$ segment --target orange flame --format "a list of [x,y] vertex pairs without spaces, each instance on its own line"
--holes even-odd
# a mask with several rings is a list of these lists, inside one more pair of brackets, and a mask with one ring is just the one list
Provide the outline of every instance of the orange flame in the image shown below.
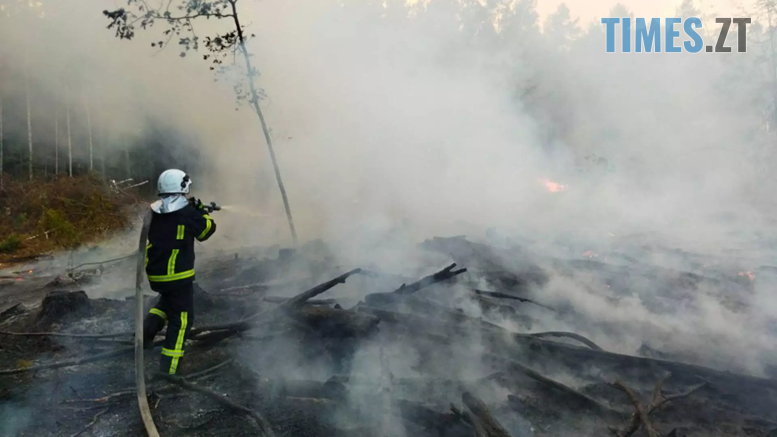
[[560,192],[566,190],[567,186],[556,182],[551,181],[547,179],[542,179],[541,182],[549,192],[554,192],[552,193]]
[[744,272],[740,272],[739,271],[738,276],[746,276],[750,281],[754,281],[754,280],[756,276],[752,272],[748,271]]

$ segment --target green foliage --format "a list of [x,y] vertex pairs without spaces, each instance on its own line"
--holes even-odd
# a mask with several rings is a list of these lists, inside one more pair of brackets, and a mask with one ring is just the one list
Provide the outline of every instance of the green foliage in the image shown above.
[[48,232],[50,238],[54,238],[66,247],[70,247],[76,245],[80,239],[79,233],[74,225],[65,218],[59,210],[49,209],[45,209],[38,223],[38,229],[40,233]]
[[21,247],[22,241],[20,237],[16,234],[12,234],[0,243],[0,252],[5,254],[9,253],[13,253]]
[[14,219],[14,226],[17,230],[23,228],[26,223],[28,218],[26,213],[21,213],[17,215],[16,215]]
[[[6,251],[20,249],[13,256],[38,254],[73,248],[81,244],[102,239],[110,232],[126,229],[128,222],[127,209],[132,207],[140,200],[131,193],[120,194],[112,192],[101,178],[86,176],[78,176],[71,178],[62,178],[55,180],[36,179],[32,181],[10,181],[6,186],[5,196],[0,196],[0,206],[4,199],[15,199],[5,207],[9,212],[0,216],[0,235],[18,235],[23,244],[18,247],[12,238],[2,244]],[[5,251],[0,251],[0,255],[6,255]]]

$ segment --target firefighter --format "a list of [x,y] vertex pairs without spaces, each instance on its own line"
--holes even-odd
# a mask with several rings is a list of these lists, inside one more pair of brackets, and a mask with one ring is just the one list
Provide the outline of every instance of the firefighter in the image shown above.
[[167,323],[167,329],[160,360],[160,371],[169,374],[177,374],[184,354],[184,343],[194,321],[193,306],[193,283],[195,279],[194,263],[195,259],[194,241],[204,241],[210,238],[216,230],[216,225],[201,202],[195,198],[187,199],[193,181],[184,171],[170,168],[160,175],[157,189],[160,199],[151,205],[153,213],[148,233],[148,240],[146,249],[145,268],[151,289],[159,294],[159,300],[144,319],[144,344],[151,345],[155,336]]

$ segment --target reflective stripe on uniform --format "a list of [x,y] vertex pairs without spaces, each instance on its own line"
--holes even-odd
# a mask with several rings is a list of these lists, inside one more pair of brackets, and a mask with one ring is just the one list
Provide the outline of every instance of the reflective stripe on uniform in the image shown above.
[[162,349],[162,355],[163,355],[175,358],[179,358],[184,356],[184,351],[182,350],[174,350],[163,348]]
[[178,224],[176,240],[183,240],[184,238],[185,226],[183,225],[179,225]]
[[168,261],[167,271],[167,275],[148,275],[148,280],[152,282],[170,282],[193,277],[195,273],[193,269],[176,273],[175,268],[177,257],[179,253],[179,249],[173,249],[170,257]]
[[177,355],[180,351],[180,356],[172,356],[171,367],[170,365],[169,374],[175,374],[179,363],[179,359],[183,356],[183,348],[185,337],[186,329],[188,322],[188,312],[181,312],[181,325],[179,330],[174,352]]
[[206,219],[206,226],[205,230],[201,233],[198,239],[201,239],[205,237],[211,229],[212,223],[210,216],[207,214],[202,215],[204,216],[202,217]]
[[152,246],[152,244],[148,244],[146,247],[145,258],[145,266],[147,267],[149,259],[148,256],[148,251]]
[[150,314],[154,314],[160,317],[166,321],[167,319],[167,315],[161,310],[157,308],[151,308],[149,311]]
[[148,280],[152,282],[169,282],[187,278],[192,277],[195,275],[194,269],[170,275],[149,275]]
[[179,252],[179,249],[173,249],[170,257],[168,263],[167,272],[167,276],[170,276],[175,275],[175,265],[177,256]]

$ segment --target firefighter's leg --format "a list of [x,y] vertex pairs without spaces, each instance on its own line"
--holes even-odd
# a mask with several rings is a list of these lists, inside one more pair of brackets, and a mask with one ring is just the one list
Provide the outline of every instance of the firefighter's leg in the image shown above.
[[193,308],[193,289],[191,283],[183,287],[174,290],[167,293],[169,306],[168,315],[168,326],[160,363],[160,371],[169,374],[177,374],[184,355],[184,343],[194,321]]
[[149,311],[149,312],[144,319],[144,348],[149,349],[153,347],[153,341],[157,333],[163,329],[168,319],[167,310],[168,305],[164,295],[160,295],[156,303]]

